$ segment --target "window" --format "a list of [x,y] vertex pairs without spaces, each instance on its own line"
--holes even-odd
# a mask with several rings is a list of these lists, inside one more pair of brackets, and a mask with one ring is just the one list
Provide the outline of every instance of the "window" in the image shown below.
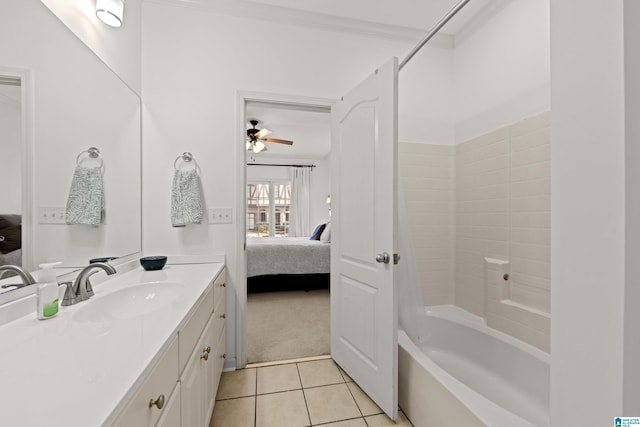
[[246,232],[248,237],[264,237],[271,236],[286,237],[288,234],[288,225],[290,206],[291,190],[291,186],[289,182],[252,182],[247,184],[247,228]]

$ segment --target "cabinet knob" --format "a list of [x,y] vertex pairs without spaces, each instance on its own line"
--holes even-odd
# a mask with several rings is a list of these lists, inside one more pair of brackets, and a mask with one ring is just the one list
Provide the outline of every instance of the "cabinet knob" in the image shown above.
[[227,318],[226,317],[226,314],[224,313],[219,316],[223,319]]
[[226,359],[226,353],[224,353],[220,356],[222,359]]
[[220,287],[226,287],[226,283],[222,283],[221,282]]
[[211,351],[211,347],[209,346],[203,350],[205,351],[203,352],[206,352],[208,355]]
[[151,408],[155,405],[158,409],[162,409],[164,406],[165,401],[165,397],[164,394],[161,394],[156,400],[152,399],[150,400],[149,404],[149,408]]
[[209,357],[209,353],[205,352],[204,351],[200,358],[205,360],[206,361],[207,361]]

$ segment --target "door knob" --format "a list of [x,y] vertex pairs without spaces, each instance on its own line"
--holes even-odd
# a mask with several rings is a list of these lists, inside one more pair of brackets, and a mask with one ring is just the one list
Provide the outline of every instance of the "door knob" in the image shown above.
[[388,253],[386,252],[385,252],[378,254],[376,257],[376,262],[385,264],[389,263],[390,259],[390,257]]

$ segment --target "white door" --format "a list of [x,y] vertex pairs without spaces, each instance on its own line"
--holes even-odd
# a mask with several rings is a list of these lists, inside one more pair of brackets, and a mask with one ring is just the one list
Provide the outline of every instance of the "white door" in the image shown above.
[[392,58],[332,107],[332,231],[331,264],[331,351],[334,359],[385,412],[392,420],[397,418],[397,293],[395,283],[394,253],[396,253],[396,220],[397,94],[397,58]]

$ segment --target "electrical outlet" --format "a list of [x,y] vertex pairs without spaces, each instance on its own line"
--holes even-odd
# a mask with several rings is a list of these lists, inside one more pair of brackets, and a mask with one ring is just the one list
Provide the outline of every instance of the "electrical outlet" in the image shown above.
[[39,224],[66,224],[65,207],[40,206],[39,209]]
[[208,217],[208,224],[230,224],[233,222],[232,217],[232,212],[233,212],[232,208],[211,208],[211,207],[207,209]]

